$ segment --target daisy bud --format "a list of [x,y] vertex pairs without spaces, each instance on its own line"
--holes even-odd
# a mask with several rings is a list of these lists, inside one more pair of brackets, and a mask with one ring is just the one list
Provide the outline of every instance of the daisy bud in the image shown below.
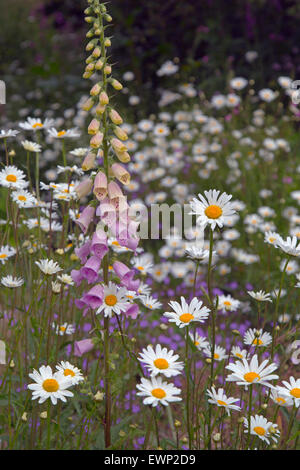
[[97,149],[102,145],[103,139],[103,133],[99,132],[97,132],[97,134],[93,136],[90,142],[90,146],[93,148]]
[[114,132],[117,137],[121,140],[124,141],[128,140],[128,136],[124,130],[117,126],[117,127],[114,128]]
[[240,336],[240,332],[239,331],[235,329],[236,330],[232,330],[232,334],[237,335],[235,336]]
[[126,436],[126,433],[122,430],[119,431],[119,436],[122,437]]
[[86,157],[85,157],[83,162],[81,166],[81,167],[83,171],[87,171],[93,168],[94,168],[95,164],[96,154],[91,152],[90,151]]
[[73,252],[70,256],[70,260],[73,261],[78,261],[79,260],[78,256],[74,253]]
[[99,130],[100,126],[100,122],[96,119],[93,119],[89,125],[88,128],[88,134],[92,135],[96,135]]
[[82,181],[76,186],[75,190],[79,199],[88,195],[91,191],[93,186],[93,182],[92,179],[88,178],[87,178]]
[[100,117],[101,116],[102,116],[106,109],[106,106],[102,106],[100,103],[99,106],[98,104],[95,110],[96,114],[96,115]]
[[22,415],[21,420],[24,422],[28,421],[27,420],[27,412],[24,412]]
[[111,170],[113,174],[118,180],[119,181],[125,185],[128,185],[130,182],[130,175],[126,169],[121,165],[117,163],[115,163],[111,166]]
[[103,401],[104,397],[104,393],[99,391],[94,395],[94,400],[97,401]]
[[102,172],[101,171],[97,173],[97,174],[94,181],[94,187],[93,192],[98,200],[100,201],[104,199],[106,197],[107,193],[107,179],[106,175]]
[[118,113],[118,112],[113,109],[111,109],[109,113],[109,116],[111,120],[114,124],[119,125],[123,123],[123,119],[121,117]]
[[96,62],[95,67],[96,70],[101,70],[104,64],[103,60],[101,59],[100,59]]
[[178,420],[175,420],[174,425],[174,426],[178,428],[181,427],[182,423]]
[[15,364],[13,360],[11,360],[9,364],[9,367],[13,369],[15,366]]
[[99,95],[99,94],[101,90],[101,88],[99,84],[98,83],[94,85],[90,91],[90,95],[92,96],[96,96]]
[[211,364],[211,359],[210,358],[206,358],[205,361],[207,364]]
[[99,99],[100,104],[103,106],[103,105],[107,105],[109,103],[109,99],[107,93],[104,91],[103,90],[100,94]]
[[93,50],[92,55],[94,58],[99,58],[101,54],[101,49],[98,47],[97,47]]
[[168,329],[169,328],[168,325],[164,324],[161,324],[160,327],[160,329],[164,331]]
[[126,146],[123,142],[116,138],[112,138],[111,140],[111,144],[113,148],[116,152],[120,152],[120,153],[128,151]]
[[214,441],[215,442],[220,442],[221,438],[221,434],[219,433],[215,433],[215,435],[214,433],[212,437]]
[[187,437],[183,437],[182,440],[183,443],[187,443],[188,441]]
[[93,99],[90,98],[82,105],[82,109],[85,111],[87,111],[92,110],[90,109],[94,106],[94,102]]
[[123,85],[117,80],[116,79],[112,79],[111,83],[114,89],[117,90],[121,90],[123,89]]
[[48,417],[47,412],[48,411],[43,411],[45,412],[41,412],[39,416],[40,416],[41,419],[47,419],[47,415]]
[[267,409],[268,407],[268,405],[266,404],[262,404],[261,408],[263,409]]

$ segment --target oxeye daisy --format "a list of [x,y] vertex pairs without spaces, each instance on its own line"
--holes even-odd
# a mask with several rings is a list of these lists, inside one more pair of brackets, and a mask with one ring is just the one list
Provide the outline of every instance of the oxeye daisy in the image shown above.
[[[217,361],[221,361],[229,357],[227,356],[226,351],[224,348],[217,345],[215,345],[214,352],[214,360]],[[212,351],[210,346],[203,350],[204,354],[209,358],[213,357],[212,356]]]
[[296,235],[292,237],[287,237],[287,239],[286,240],[280,239],[277,244],[278,248],[279,248],[285,253],[291,256],[298,257],[300,257],[300,243],[298,243],[298,239]]
[[[200,262],[204,262],[208,260],[209,258],[209,250],[203,249],[203,247],[199,247],[196,245],[192,245],[188,247],[186,247],[185,252],[188,257],[196,261]],[[213,251],[212,255],[215,256],[217,252]]]
[[15,130],[12,130],[10,129],[6,131],[4,130],[0,130],[0,139],[5,139],[9,137],[15,137],[18,133],[19,135],[19,131]]
[[38,403],[40,404],[45,402],[49,397],[53,405],[55,405],[59,399],[66,403],[66,397],[72,397],[73,393],[67,389],[73,384],[69,377],[66,377],[60,373],[57,372],[53,373],[50,366],[41,366],[38,371],[34,369],[33,373],[29,373],[29,377],[34,380],[35,383],[28,385],[28,389],[33,390],[32,396],[32,400],[39,399]]
[[26,140],[24,141],[21,142],[21,143],[24,149],[28,151],[28,152],[39,153],[40,153],[42,149],[41,145],[37,144],[37,143]]
[[189,305],[186,301],[182,295],[181,300],[181,304],[177,302],[173,301],[169,302],[169,306],[175,311],[171,312],[165,312],[164,314],[169,320],[169,322],[174,322],[180,328],[186,327],[192,322],[198,321],[202,323],[207,319],[210,311],[207,307],[203,305],[202,301],[199,301],[195,296],[192,300]]
[[197,332],[193,333],[192,334],[190,331],[189,336],[191,340],[198,350],[205,349],[206,349],[209,347],[209,343],[206,337],[204,337],[200,336]]
[[266,231],[268,232],[265,232],[265,236],[264,240],[265,242],[274,246],[277,247],[279,242],[283,239],[281,237],[278,233],[270,231]]
[[180,374],[184,366],[183,362],[179,362],[176,360],[180,357],[171,350],[168,351],[166,347],[162,348],[160,344],[157,344],[154,350],[150,345],[140,353],[140,357],[138,359],[143,363],[144,363],[151,374],[151,376],[155,376],[160,373],[167,377],[176,376]]
[[216,391],[215,387],[212,387],[211,390],[207,390],[206,392],[209,397],[208,401],[209,403],[217,405],[217,406],[225,408],[226,411],[229,417],[230,413],[230,410],[234,410],[239,411],[242,409],[239,406],[234,404],[240,400],[231,397],[227,397],[225,393],[224,392],[223,388],[221,388]]
[[11,276],[12,275],[7,275],[9,276],[2,277],[1,280],[2,285],[6,286],[4,287],[14,288],[22,286],[24,283],[24,279]]
[[277,385],[276,390],[284,396],[291,398],[292,398],[294,403],[297,408],[300,406],[300,379],[295,379],[295,378],[291,376],[288,383],[288,381],[282,381],[282,382],[284,386],[278,386]]
[[24,188],[28,186],[28,182],[25,181],[25,175],[23,171],[18,169],[14,166],[10,165],[11,166],[6,166],[0,173],[0,185],[8,188],[15,189],[20,189]]
[[147,274],[151,273],[153,268],[153,264],[148,254],[144,254],[144,255],[139,256],[132,259],[131,262],[133,265],[135,269],[136,269],[144,276]]
[[35,197],[28,191],[23,189],[19,189],[21,190],[13,191],[11,195],[13,201],[21,208],[32,208],[37,206],[37,201]]
[[[66,322],[61,325],[58,325],[53,322],[52,325],[52,327],[58,335],[62,336],[67,335],[71,335],[75,332],[75,328],[74,325],[70,324],[69,324]],[[52,287],[53,289],[53,286]],[[60,290],[59,291],[60,293]]]
[[70,363],[67,361],[61,361],[56,367],[57,371],[66,377],[68,377],[71,381],[73,386],[84,380],[84,378],[80,369],[74,366]]
[[48,259],[44,259],[42,260],[36,261],[35,263],[39,268],[45,275],[53,275],[62,270],[62,269],[58,264],[58,263]]
[[218,297],[218,307],[217,305],[218,310],[220,310],[230,312],[235,311],[239,308],[240,304],[240,302],[229,295],[222,295]]
[[233,381],[237,383],[237,385],[242,385],[247,389],[249,385],[256,383],[267,387],[274,388],[268,381],[278,379],[278,375],[272,373],[277,369],[277,365],[274,363],[267,365],[269,361],[265,359],[259,366],[258,362],[257,355],[254,355],[249,362],[244,357],[240,362],[239,360],[226,366],[226,368],[233,373],[226,377],[226,381]]
[[58,139],[71,138],[75,138],[80,136],[80,134],[77,130],[76,128],[71,129],[67,130],[63,130],[59,131],[57,130],[53,127],[51,127],[48,131],[49,135],[54,138]]
[[166,406],[173,402],[177,402],[182,400],[182,398],[178,396],[182,391],[171,383],[169,384],[163,381],[161,377],[153,377],[149,380],[150,379],[141,378],[141,383],[136,386],[139,391],[137,394],[139,396],[145,397],[143,401],[144,405],[151,405],[154,407],[160,404]]
[[118,286],[110,281],[108,286],[104,286],[103,291],[103,302],[101,306],[97,309],[96,314],[98,315],[103,311],[105,317],[112,317],[113,313],[119,315],[127,310],[129,304],[127,296],[127,289],[123,287],[118,288]]
[[24,122],[19,123],[19,125],[22,129],[27,130],[37,131],[45,128],[46,129],[54,125],[54,120],[52,119],[48,119],[48,118],[43,122],[39,119],[28,117],[26,121]]
[[267,332],[263,332],[262,328],[258,330],[257,329],[253,329],[249,328],[245,333],[244,338],[244,344],[252,346],[261,347],[265,347],[269,345],[272,341],[272,336]]
[[289,396],[284,393],[280,392],[276,387],[271,390],[271,399],[279,406],[286,407],[293,406],[293,400],[292,396]]
[[57,276],[57,279],[64,284],[72,286],[73,284],[74,286],[74,282],[71,276],[67,274],[62,274]]
[[0,247],[0,261],[3,265],[8,259],[8,258],[13,256],[16,254],[16,250],[14,248],[7,245],[5,246]]
[[272,302],[272,300],[269,293],[265,293],[265,292],[261,290],[256,292],[252,291],[247,291],[248,294],[253,298],[258,301],[263,302],[267,301]]
[[232,196],[225,193],[220,194],[220,191],[215,190],[204,191],[205,198],[199,193],[198,195],[199,199],[194,198],[190,203],[192,211],[189,213],[197,215],[197,223],[205,227],[205,226],[210,225],[212,230],[217,226],[221,228],[226,223],[226,219],[234,214],[235,210],[233,208],[232,203],[229,202]]
[[238,346],[233,346],[230,353],[231,356],[240,359],[244,359],[242,358],[248,359],[248,351],[244,349],[243,350]]
[[161,302],[149,295],[145,296],[141,295],[139,298],[145,307],[149,308],[149,309],[153,310],[161,308],[162,304]]
[[[270,437],[276,442],[280,436],[280,432],[277,428],[277,424],[272,424],[274,423],[268,421],[264,416],[255,415],[250,417],[250,434],[258,437],[262,440],[269,444],[270,444]],[[243,432],[248,433],[249,431],[249,426],[248,419],[244,418],[245,431]]]

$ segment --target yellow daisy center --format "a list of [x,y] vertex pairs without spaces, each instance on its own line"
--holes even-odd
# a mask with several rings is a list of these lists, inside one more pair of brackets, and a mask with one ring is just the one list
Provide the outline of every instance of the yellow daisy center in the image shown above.
[[17,177],[13,174],[9,174],[6,176],[6,180],[10,182],[15,182],[17,181]]
[[2,253],[1,255],[0,253],[0,258],[3,259],[7,257],[7,254]]
[[277,397],[276,400],[278,403],[282,403],[282,404],[286,403],[286,399],[285,401],[282,397]]
[[169,364],[167,360],[163,358],[159,358],[154,361],[154,365],[159,369],[164,370],[162,369],[167,369],[169,366]]
[[208,218],[215,219],[219,218],[222,214],[223,212],[221,208],[219,206],[215,205],[209,205],[205,210],[205,214]]
[[43,127],[43,124],[41,123],[36,123],[31,126],[34,128],[34,129]]
[[220,357],[218,353],[214,353],[214,359],[219,359],[219,357]]
[[151,393],[152,393],[152,394],[155,398],[162,399],[166,397],[166,393],[163,389],[159,388],[155,388],[157,389],[153,389]]
[[257,426],[253,428],[253,431],[257,433],[258,435],[263,436],[265,435],[266,431],[263,427]]
[[236,353],[235,355],[240,358],[243,358],[243,355],[239,353]]
[[257,373],[253,372],[249,372],[244,375],[244,379],[248,382],[251,383],[256,379],[260,380],[260,376]]
[[140,266],[138,266],[137,269],[141,271],[145,270],[144,269],[144,267]]
[[57,381],[58,380],[52,379],[47,379],[43,382],[42,387],[43,387],[45,391],[50,392],[55,392],[59,389],[59,385]]
[[19,195],[18,198],[18,200],[22,201],[26,201],[27,199],[25,196],[21,195]]
[[67,131],[63,130],[57,133],[58,138],[59,137],[61,137],[65,135],[67,133],[65,132]]
[[67,368],[67,369],[64,370],[64,376],[70,376],[74,377],[75,375],[74,371],[71,371],[73,370]]
[[64,326],[60,326],[60,331],[64,332],[66,329],[66,327]]
[[105,303],[109,306],[114,306],[117,302],[117,297],[114,295],[112,294],[105,297]]
[[257,338],[255,339],[254,339],[252,344],[257,345],[262,345],[263,343],[261,339]]
[[294,388],[290,390],[290,394],[294,397],[296,398],[300,398],[300,388]]
[[217,400],[217,402],[219,405],[226,406],[227,404],[227,403],[221,400]]
[[224,301],[224,305],[227,306],[231,306],[231,302],[227,300],[228,301]]
[[184,323],[188,323],[195,318],[194,317],[192,314],[188,313],[185,313],[183,314],[179,317],[180,321]]

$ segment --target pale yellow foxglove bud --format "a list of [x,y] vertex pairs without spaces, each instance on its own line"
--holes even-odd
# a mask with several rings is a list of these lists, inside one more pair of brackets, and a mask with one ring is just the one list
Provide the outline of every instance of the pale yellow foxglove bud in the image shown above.
[[97,134],[93,136],[91,140],[90,141],[90,146],[95,149],[97,149],[102,145],[103,139],[103,133],[101,132],[97,132]]
[[109,103],[109,99],[107,93],[104,91],[103,90],[100,94],[99,99],[100,104],[103,106],[103,105],[107,105]]
[[115,127],[114,130],[115,135],[121,140],[124,141],[128,140],[128,136],[124,130],[119,127]]
[[123,88],[123,86],[118,80],[114,79],[111,82],[111,83],[114,89],[118,90],[122,90]]
[[126,146],[123,142],[116,138],[112,138],[111,140],[111,144],[114,150],[118,152],[126,152],[128,150]]
[[96,96],[99,95],[99,94],[101,90],[101,88],[99,84],[98,83],[94,85],[90,91],[90,95],[92,96]]
[[100,128],[100,123],[97,119],[93,119],[89,125],[88,128],[88,134],[93,135],[97,134]]
[[116,110],[112,109],[111,109],[109,113],[109,116],[111,120],[114,124],[119,125],[123,123],[123,119],[122,118]]

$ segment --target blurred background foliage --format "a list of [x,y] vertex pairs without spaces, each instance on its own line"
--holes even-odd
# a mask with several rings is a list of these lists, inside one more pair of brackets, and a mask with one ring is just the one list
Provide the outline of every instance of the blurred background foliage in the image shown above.
[[[112,31],[114,37],[112,54],[120,74],[128,70],[135,72],[137,90],[142,86],[150,111],[155,111],[156,100],[152,98],[162,81],[155,74],[164,61],[175,58],[181,65],[181,80],[198,81],[205,92],[222,91],[232,69],[235,75],[249,75],[249,64],[245,58],[245,52],[255,50],[259,56],[251,65],[251,74],[258,86],[265,86],[280,74],[296,78],[300,71],[299,53],[300,35],[300,0],[113,0],[108,7],[113,18]],[[82,13],[87,4],[85,0],[0,0],[1,22],[2,28],[0,40],[1,57],[0,74],[2,78],[9,72],[21,76],[24,90],[34,89],[39,82],[45,85],[51,96],[60,85],[64,87],[66,83],[75,89],[86,86],[81,79],[84,63],[84,51],[82,45],[87,29]]]

